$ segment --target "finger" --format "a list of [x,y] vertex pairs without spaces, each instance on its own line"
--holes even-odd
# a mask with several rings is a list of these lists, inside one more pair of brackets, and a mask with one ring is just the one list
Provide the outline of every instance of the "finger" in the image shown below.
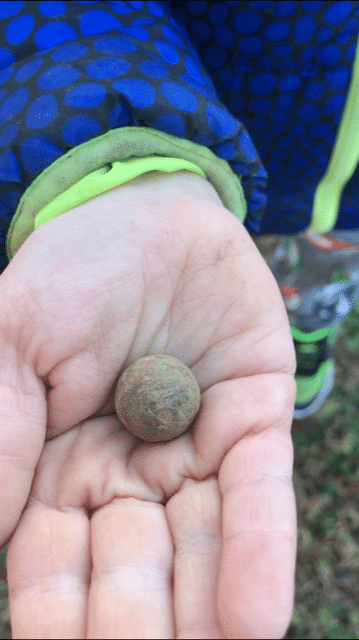
[[218,383],[204,394],[202,408],[193,434],[194,448],[194,465],[195,477],[204,477],[214,469],[218,469],[225,455],[241,438],[262,433],[268,430],[275,430],[282,429],[289,434],[292,422],[296,390],[296,385],[293,377],[289,375],[280,373],[272,373],[253,376]]
[[10,607],[13,638],[84,638],[89,577],[90,573],[89,544],[89,523],[87,515],[81,510],[58,511],[39,502],[33,500],[27,508],[8,546],[7,565]]
[[[295,381],[287,374],[266,374],[219,383],[202,395],[202,405],[191,437],[188,433],[162,447],[148,447],[146,452],[140,448],[134,453],[134,462],[139,473],[147,478],[150,486],[163,488],[165,495],[173,495],[187,476],[201,480],[220,469],[223,486],[220,490],[228,493],[225,512],[227,520],[222,524],[225,538],[221,574],[221,621],[226,637],[278,637],[290,619],[293,598],[296,545],[296,519],[294,493],[291,478],[292,474],[293,456],[290,432],[295,395]],[[248,529],[238,536],[237,548],[232,547],[231,536],[235,539],[236,532],[242,521]],[[264,504],[267,510],[260,512],[262,491],[265,497]],[[236,484],[236,493],[230,488],[231,477]],[[252,552],[257,564],[248,564]],[[255,447],[251,457],[248,442]],[[240,459],[233,458],[232,449]],[[263,525],[260,517],[267,517]],[[270,581],[265,567],[269,567]],[[271,610],[279,611],[278,615]]]
[[1,365],[0,398],[0,547],[4,546],[17,523],[29,495],[35,468],[44,444],[47,412],[45,389],[43,384],[37,377],[32,368],[23,362],[17,349],[1,333],[0,338]]
[[165,506],[175,546],[174,573],[174,603],[176,623],[176,638],[222,638],[222,631],[219,623],[217,598],[219,569],[222,545],[221,540],[221,500],[218,489],[217,479],[213,478],[201,482],[186,481],[178,493]]
[[221,563],[219,586],[219,609],[222,626],[228,638],[282,638],[290,623],[293,608],[296,543],[296,508],[292,480],[293,449],[289,430],[278,429],[247,436],[235,445],[225,458],[219,474],[219,484],[223,500],[223,553]]
[[224,381],[213,386],[202,394],[201,406],[193,428],[172,441],[151,445],[139,445],[133,454],[133,466],[153,490],[170,498],[180,487],[184,479],[190,477],[201,481],[218,470],[227,452],[243,437],[273,429],[285,429],[289,434],[292,420],[296,389],[294,379],[286,374],[263,374],[244,378]]
[[172,542],[163,505],[130,498],[116,500],[94,513],[91,522],[91,532],[93,567],[89,600],[89,617],[87,638],[173,638],[172,564],[173,556]]

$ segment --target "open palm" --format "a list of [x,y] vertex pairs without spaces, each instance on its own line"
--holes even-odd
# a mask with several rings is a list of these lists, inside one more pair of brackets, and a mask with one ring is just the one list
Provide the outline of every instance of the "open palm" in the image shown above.
[[[26,241],[0,278],[3,318],[0,329],[2,355],[0,462],[1,545],[9,541],[8,570],[13,637],[46,638],[233,638],[280,637],[288,626],[292,610],[296,538],[295,504],[292,483],[292,449],[290,430],[295,393],[295,356],[286,314],[275,280],[242,225],[215,201],[196,199],[161,203],[154,200],[122,202],[120,215],[115,209],[112,191],[37,229]],[[136,439],[119,425],[114,406],[114,392],[120,371],[136,359],[156,352],[180,358],[194,372],[202,391],[202,404],[193,429],[169,443],[147,444]]]

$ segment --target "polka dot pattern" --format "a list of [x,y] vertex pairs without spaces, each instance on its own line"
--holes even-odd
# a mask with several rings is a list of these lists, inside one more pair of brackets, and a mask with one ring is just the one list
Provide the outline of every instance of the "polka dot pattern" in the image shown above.
[[[70,149],[117,127],[130,126],[148,126],[206,146],[229,163],[234,172],[241,176],[248,207],[245,225],[250,233],[295,233],[309,225],[315,189],[327,166],[340,122],[351,77],[358,33],[359,2],[335,1],[214,2],[198,0],[178,3],[170,0],[144,2],[83,2],[0,2],[0,208],[0,267],[5,265],[4,244],[8,228],[22,194],[39,173]],[[337,228],[359,227],[358,175],[357,171],[344,191]]]
[[[50,2],[0,2],[0,102],[0,246],[4,257],[4,244],[9,224],[23,193],[39,173],[72,148],[115,128],[126,126],[147,126],[209,147],[220,157],[226,159],[235,171],[246,177],[244,188],[248,204],[247,224],[258,230],[265,203],[264,190],[266,175],[253,142],[243,125],[221,101],[211,77],[206,70],[184,27],[174,19],[165,2]],[[211,6],[210,14],[211,24],[219,28],[226,19],[229,10],[221,3]],[[196,17],[207,11],[207,3],[194,3],[191,7]],[[213,61],[219,54],[223,60],[220,46],[211,50]]]
[[[359,1],[285,1],[269,2],[190,2],[178,3],[171,1],[165,3],[175,19],[187,29],[208,74],[214,82],[221,100],[235,118],[243,124],[268,174],[265,213],[257,229],[246,225],[251,233],[280,233],[293,234],[308,227],[311,219],[313,200],[316,188],[327,168],[342,115],[351,78],[359,27]],[[359,228],[359,171],[357,170],[343,192],[336,228]]]

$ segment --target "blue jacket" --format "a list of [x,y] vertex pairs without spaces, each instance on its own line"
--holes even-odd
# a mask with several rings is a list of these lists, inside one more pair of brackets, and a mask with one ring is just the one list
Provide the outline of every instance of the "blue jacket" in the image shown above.
[[[284,1],[274,2],[209,2],[196,0],[187,2],[156,1],[108,2],[1,2],[0,10],[0,268],[6,265],[5,241],[21,197],[43,171],[71,150],[112,130],[123,127],[146,127],[204,146],[226,162],[240,179],[247,205],[245,224],[250,234],[294,234],[310,226],[316,190],[327,170],[333,152],[351,83],[357,46],[359,2]],[[335,222],[336,229],[359,228],[359,173],[354,166],[353,173],[340,188],[340,204]],[[338,150],[346,158],[349,134]]]

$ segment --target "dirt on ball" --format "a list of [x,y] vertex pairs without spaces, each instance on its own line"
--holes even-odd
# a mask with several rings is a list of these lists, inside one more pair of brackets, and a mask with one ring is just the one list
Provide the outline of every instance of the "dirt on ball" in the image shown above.
[[151,355],[140,359],[131,364],[120,377],[116,388],[115,397],[116,411],[121,422],[132,434],[148,442],[156,442],[167,441],[179,436],[187,430],[192,423],[200,407],[201,397],[199,386],[195,377],[188,367],[175,357],[163,355]]

